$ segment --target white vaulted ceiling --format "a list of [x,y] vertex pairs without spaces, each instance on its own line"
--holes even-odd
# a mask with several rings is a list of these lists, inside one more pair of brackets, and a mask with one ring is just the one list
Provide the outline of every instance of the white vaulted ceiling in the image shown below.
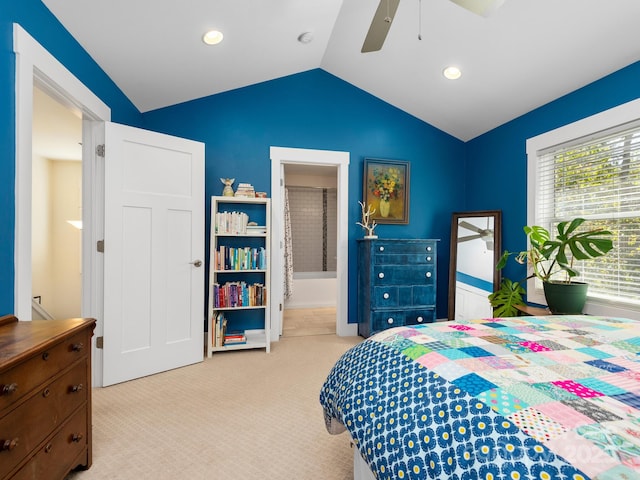
[[[506,0],[503,6],[488,18],[475,15],[448,0],[401,0],[382,51],[363,54],[359,51],[380,0],[43,0],[43,2],[140,110],[143,112],[312,69],[320,68],[464,141],[469,140],[533,109],[630,64],[640,60],[640,0]],[[209,28],[223,31],[225,40],[217,46],[206,46],[200,38]],[[464,73],[458,81],[448,81],[441,75],[445,65],[458,65]],[[296,40],[302,32],[311,32],[313,40],[305,45]]]

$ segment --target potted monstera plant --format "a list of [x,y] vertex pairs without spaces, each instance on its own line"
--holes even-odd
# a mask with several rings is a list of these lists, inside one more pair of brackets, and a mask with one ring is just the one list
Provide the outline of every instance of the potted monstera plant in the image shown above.
[[[612,233],[606,229],[598,228],[586,230],[580,228],[585,221],[582,217],[568,221],[560,222],[557,226],[557,234],[553,239],[548,230],[540,226],[525,226],[524,231],[528,238],[529,249],[521,252],[504,252],[497,266],[499,270],[505,266],[510,256],[514,255],[517,262],[528,265],[531,270],[527,278],[538,277],[542,282],[549,311],[556,314],[573,314],[582,313],[587,296],[588,284],[574,280],[579,274],[574,265],[575,261],[590,260],[605,255],[613,248]],[[515,309],[515,305],[523,303],[520,295],[525,291],[519,282],[504,281],[500,289],[488,297],[495,309],[508,307]],[[501,314],[494,310],[497,317]]]

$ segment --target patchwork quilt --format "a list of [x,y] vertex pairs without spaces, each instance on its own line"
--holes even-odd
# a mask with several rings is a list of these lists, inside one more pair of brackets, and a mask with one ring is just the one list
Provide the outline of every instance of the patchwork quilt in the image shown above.
[[330,433],[338,433],[346,428],[377,479],[500,479],[583,480],[640,479],[640,322],[619,318],[573,315],[472,320],[461,322],[444,322],[386,330],[349,349],[334,366],[320,392],[327,428]]

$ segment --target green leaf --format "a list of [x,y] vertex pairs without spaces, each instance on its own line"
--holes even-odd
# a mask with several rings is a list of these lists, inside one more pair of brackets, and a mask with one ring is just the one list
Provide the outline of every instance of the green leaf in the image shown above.
[[526,293],[525,290],[519,282],[512,282],[510,279],[504,278],[501,283],[500,288],[488,296],[490,303],[493,308],[493,313],[495,317],[512,317],[518,315],[518,310],[514,307],[517,305],[525,305],[521,297]]

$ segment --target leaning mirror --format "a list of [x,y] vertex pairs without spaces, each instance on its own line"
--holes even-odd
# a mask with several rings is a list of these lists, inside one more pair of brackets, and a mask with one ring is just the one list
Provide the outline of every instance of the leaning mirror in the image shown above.
[[495,268],[501,254],[501,211],[497,210],[490,211],[458,212],[452,213],[449,282],[448,318],[459,320],[475,318],[491,318],[493,314],[488,298],[489,294],[499,288],[500,282],[500,272]]

